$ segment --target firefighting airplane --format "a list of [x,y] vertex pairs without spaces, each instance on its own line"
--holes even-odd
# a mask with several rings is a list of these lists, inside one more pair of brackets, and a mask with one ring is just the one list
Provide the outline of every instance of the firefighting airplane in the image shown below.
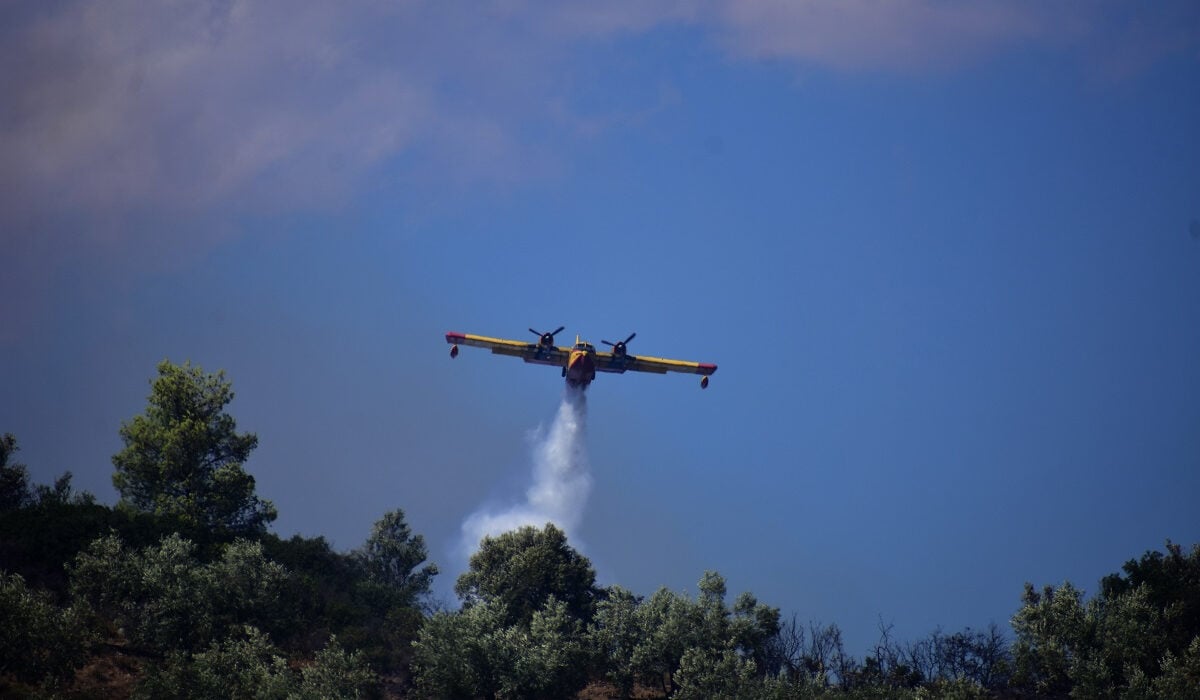
[[575,344],[571,347],[555,346],[554,337],[565,328],[560,326],[557,330],[543,333],[531,328],[529,330],[540,339],[533,343],[452,332],[445,334],[446,342],[452,345],[450,352],[451,359],[457,357],[460,345],[488,348],[495,354],[509,355],[522,358],[526,362],[560,367],[568,385],[584,389],[594,380],[597,371],[623,373],[629,370],[662,374],[669,372],[693,373],[703,375],[699,386],[707,388],[710,375],[716,371],[717,365],[652,357],[631,355],[627,351],[627,345],[637,334],[632,332],[624,341],[614,343],[604,340],[600,341],[612,348],[612,352],[598,352],[593,345],[582,340],[577,336]]

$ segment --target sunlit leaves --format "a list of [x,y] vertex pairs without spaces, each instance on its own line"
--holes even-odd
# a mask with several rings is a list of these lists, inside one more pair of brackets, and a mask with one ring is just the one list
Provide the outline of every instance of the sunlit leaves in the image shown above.
[[248,534],[260,532],[277,516],[273,504],[255,496],[255,480],[241,467],[258,442],[255,434],[237,434],[235,420],[223,410],[233,397],[232,389],[223,372],[209,374],[187,362],[181,366],[164,361],[158,365],[158,378],[153,382],[146,412],[121,425],[120,434],[125,447],[112,458],[116,469],[112,480],[126,507],[174,518],[199,529]]
[[590,619],[595,596],[595,574],[588,560],[567,544],[565,532],[549,523],[541,530],[528,526],[498,536],[484,538],[477,552],[471,556],[468,571],[459,577],[454,589],[467,606],[483,601],[497,601],[503,606],[508,624],[528,624],[534,614],[551,595],[566,604],[572,615],[585,621]]
[[240,540],[225,546],[219,559],[205,565],[195,558],[195,544],[177,535],[166,536],[158,545],[130,551],[115,534],[97,540],[78,556],[71,572],[71,591],[124,633],[124,637],[135,647],[165,653],[175,650],[194,651],[221,637],[237,625],[252,622],[267,628],[277,623],[275,603],[287,574],[279,565],[264,558],[260,543]]

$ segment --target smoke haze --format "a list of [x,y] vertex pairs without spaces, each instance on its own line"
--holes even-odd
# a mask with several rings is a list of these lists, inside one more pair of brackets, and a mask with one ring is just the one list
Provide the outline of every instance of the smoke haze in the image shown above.
[[528,525],[540,528],[550,521],[572,536],[581,519],[591,486],[591,478],[585,444],[586,398],[582,390],[567,386],[555,418],[548,430],[538,429],[533,435],[533,482],[526,492],[525,501],[498,512],[482,508],[468,517],[462,525],[462,548],[468,555],[475,551],[483,536],[493,536]]

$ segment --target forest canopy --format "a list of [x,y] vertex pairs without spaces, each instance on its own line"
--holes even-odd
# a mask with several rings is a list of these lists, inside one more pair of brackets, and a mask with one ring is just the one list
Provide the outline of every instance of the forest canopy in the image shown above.
[[803,621],[744,592],[732,598],[720,573],[703,572],[694,595],[662,588],[644,596],[618,586],[598,587],[592,563],[551,522],[483,539],[455,586],[460,606],[434,605],[429,592],[439,571],[399,506],[381,514],[361,548],[337,552],[322,538],[281,538],[268,530],[277,513],[245,466],[258,442],[254,433],[242,433],[227,410],[234,393],[223,373],[164,361],[158,366],[145,411],[117,428],[123,447],[112,459],[119,502],[111,507],[73,488],[69,471],[50,485],[32,485],[15,435],[0,436],[0,695],[63,697],[333,698],[338,697],[552,698],[572,697],[771,698],[864,697],[1193,697],[1200,686],[1200,545],[1146,552],[1102,580],[1092,597],[1069,581],[1013,591],[1019,607],[1009,624],[950,632],[938,629],[915,641],[901,641],[882,623],[878,642],[861,659],[846,651],[838,625]]

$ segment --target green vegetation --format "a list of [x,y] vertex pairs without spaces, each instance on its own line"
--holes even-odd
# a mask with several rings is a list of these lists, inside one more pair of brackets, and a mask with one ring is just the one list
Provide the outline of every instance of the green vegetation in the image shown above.
[[277,514],[272,504],[255,496],[255,481],[241,466],[258,444],[254,434],[237,434],[235,420],[223,409],[233,398],[232,388],[222,372],[211,375],[187,363],[181,366],[165,361],[158,365],[158,378],[153,382],[146,412],[123,424],[119,432],[125,447],[113,457],[113,483],[122,498],[119,506],[178,519],[183,525],[207,531],[228,531],[241,534],[261,533]]
[[399,507],[382,515],[360,549],[336,553],[322,537],[282,539],[266,530],[276,513],[242,465],[258,442],[252,434],[240,434],[225,409],[233,395],[223,375],[163,362],[144,412],[119,428],[124,447],[113,459],[121,502],[111,508],[73,490],[69,472],[49,486],[31,484],[14,435],[0,436],[0,696],[62,697],[335,698],[385,697],[482,698],[646,697],[675,698],[986,698],[991,697],[1200,698],[1200,544],[1188,551],[1168,541],[1164,552],[1148,552],[1103,580],[1092,598],[1069,582],[1038,589],[1027,583],[1011,626],[948,633],[938,630],[914,642],[900,642],[881,624],[879,641],[861,661],[845,651],[837,625],[803,624],[745,592],[731,600],[721,575],[705,572],[694,596],[661,588],[645,598],[618,586],[597,587],[592,566],[551,523],[486,538],[455,586],[462,608],[431,612],[428,598],[437,569]]
[[[1100,594],[1088,600],[1069,582],[1037,592],[1031,584],[1026,584],[1022,607],[1012,620],[1016,640],[1013,649],[1015,661],[1014,685],[1031,693],[1083,697],[1198,697],[1200,691],[1200,544],[1186,555],[1180,546],[1167,541],[1166,554],[1150,552],[1123,565],[1124,575],[1114,574],[1102,579]],[[1177,694],[1180,688],[1191,688],[1191,693]]]
[[506,623],[528,625],[536,611],[541,610],[551,596],[566,605],[571,616],[586,622],[591,618],[596,591],[594,584],[595,575],[589,562],[567,544],[565,533],[549,524],[541,531],[527,527],[495,537],[485,537],[476,553],[470,558],[468,571],[458,578],[455,589],[466,608],[482,602],[492,602],[498,605]]

